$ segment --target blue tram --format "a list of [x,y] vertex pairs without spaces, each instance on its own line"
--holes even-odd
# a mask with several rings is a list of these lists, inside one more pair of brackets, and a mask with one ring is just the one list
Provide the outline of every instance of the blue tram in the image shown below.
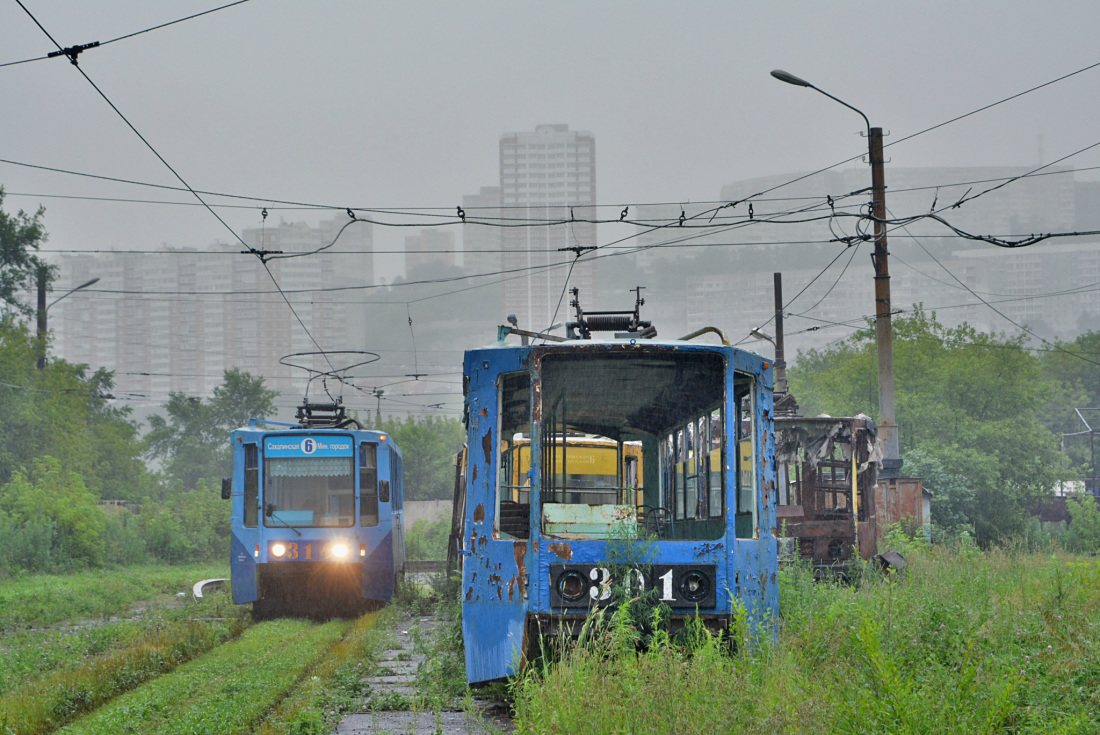
[[[468,436],[464,529],[461,541],[463,626],[468,682],[477,683],[512,676],[535,636],[583,619],[611,596],[608,557],[610,543],[649,549],[648,565],[633,571],[633,582],[658,591],[660,600],[671,608],[672,626],[697,615],[711,628],[726,627],[737,601],[757,624],[769,625],[778,612],[771,367],[762,357],[728,346],[689,341],[707,329],[679,340],[658,341],[629,330],[614,340],[595,342],[578,339],[527,346],[505,344],[507,333],[554,339],[503,326],[497,344],[465,353],[464,372]],[[615,482],[589,468],[593,440],[616,448]],[[530,458],[516,473],[521,451]]]
[[347,418],[340,404],[306,404],[298,410],[299,425],[252,420],[249,426],[232,432],[233,476],[223,482],[222,497],[232,500],[231,531],[231,568],[233,601],[238,604],[252,603],[258,617],[282,614],[316,616],[351,613],[389,601],[403,574],[405,560],[403,514],[402,452],[385,433],[363,430],[356,420]]

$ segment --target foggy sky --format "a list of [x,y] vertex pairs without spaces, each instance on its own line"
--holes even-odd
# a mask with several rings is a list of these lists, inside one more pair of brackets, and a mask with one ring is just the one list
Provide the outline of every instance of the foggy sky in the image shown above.
[[[861,109],[894,140],[1099,61],[1100,2],[837,2],[551,3],[297,2],[257,0],[88,51],[79,58],[81,67],[192,187],[244,195],[354,207],[453,208],[481,186],[498,184],[498,138],[504,132],[532,130],[539,123],[563,123],[596,135],[598,201],[603,204],[715,200],[722,184],[745,178],[820,168],[865,151],[860,117],[815,92],[772,80],[769,70],[783,67]],[[4,100],[0,123],[0,158],[174,186],[179,183],[63,57],[0,68]],[[887,150],[888,166],[1025,165],[1048,161],[1100,140],[1100,67]],[[0,183],[9,193],[5,209],[45,207],[50,249],[204,247],[234,238],[213,216],[198,207],[57,200],[24,194],[117,197],[195,202],[184,195],[0,165]],[[113,38],[214,7],[218,0],[159,2],[25,0],[26,5],[62,46]],[[0,4],[0,63],[44,55],[55,47],[15,2]],[[218,212],[235,231],[260,225],[258,206]],[[376,250],[400,250],[406,231],[375,228]],[[313,223],[332,214],[272,211],[274,216]],[[391,277],[401,268],[401,255],[380,258],[378,272]],[[1066,162],[1079,168],[1100,165],[1100,148]],[[601,241],[621,235],[605,227]]]

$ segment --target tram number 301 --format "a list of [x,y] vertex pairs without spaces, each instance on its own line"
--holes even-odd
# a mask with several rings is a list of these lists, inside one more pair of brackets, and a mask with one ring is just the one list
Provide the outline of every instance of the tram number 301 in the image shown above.
[[624,582],[614,579],[607,567],[596,564],[550,564],[550,602],[554,608],[587,608],[605,604],[610,601],[613,585],[628,584],[633,594],[650,589],[657,589],[661,601],[673,608],[710,608],[716,605],[716,565],[682,565],[654,564],[646,570],[630,569]]

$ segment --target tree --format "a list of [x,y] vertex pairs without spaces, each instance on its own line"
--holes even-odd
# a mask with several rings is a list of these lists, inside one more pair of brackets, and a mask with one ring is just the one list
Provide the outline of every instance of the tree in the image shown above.
[[0,316],[9,316],[14,312],[30,316],[33,312],[33,307],[19,298],[20,293],[27,283],[43,269],[48,280],[52,280],[53,270],[34,254],[47,237],[42,221],[45,211],[41,206],[32,217],[21,210],[16,215],[8,215],[2,208],[4,193],[0,186]]
[[[943,510],[951,510],[944,520],[949,525],[965,521],[973,525],[978,543],[987,544],[1004,540],[1024,531],[1030,510],[1060,477],[1058,439],[1041,421],[1044,400],[1054,387],[1043,373],[1038,359],[1024,348],[1022,339],[982,333],[965,324],[949,329],[918,307],[913,315],[894,321],[894,347],[896,406],[903,457],[919,449],[923,458],[933,462],[954,496]],[[825,412],[835,415],[878,414],[874,331],[868,327],[831,350],[803,352],[790,372],[791,387],[807,415]],[[934,509],[932,522],[939,522]]]
[[227,476],[231,467],[231,450],[228,437],[232,430],[246,425],[250,418],[263,419],[274,413],[274,399],[278,392],[264,388],[263,376],[253,377],[247,372],[232,368],[225,371],[222,385],[215,388],[209,401],[173,392],[165,406],[167,417],[155,415],[150,418],[150,430],[146,437],[147,454],[162,461],[165,472],[186,490],[194,489],[203,479],[212,487],[219,485],[220,478]]
[[449,499],[453,496],[454,475],[453,458],[465,441],[465,433],[461,423],[457,418],[408,416],[403,422],[400,418],[387,417],[380,426],[372,427],[388,433],[402,451],[405,495],[409,500]]
[[102,369],[89,376],[87,366],[68,363],[62,360],[51,361],[43,370],[35,369],[37,351],[36,340],[25,325],[0,320],[0,484],[8,482],[16,471],[29,472],[35,459],[48,455],[56,458],[65,470],[80,474],[88,489],[97,497],[136,500],[151,491],[152,481],[141,458],[142,447],[128,409],[116,409],[107,399],[113,384],[113,375]]
[[[1074,408],[1100,408],[1100,332],[1092,331],[1080,335],[1071,342],[1057,342],[1052,349],[1042,353],[1041,362],[1044,372],[1055,385],[1045,401],[1044,422],[1057,434],[1072,434],[1088,430],[1076,414]],[[1090,476],[1092,472],[1091,444],[1087,436],[1067,437],[1065,444],[1066,455],[1079,477]],[[1083,414],[1091,425],[1095,426],[1096,411]]]

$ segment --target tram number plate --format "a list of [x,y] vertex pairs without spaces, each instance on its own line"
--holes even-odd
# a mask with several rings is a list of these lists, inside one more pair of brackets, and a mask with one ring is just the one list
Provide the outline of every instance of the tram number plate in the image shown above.
[[608,604],[611,600],[613,586],[629,584],[631,598],[644,590],[656,590],[660,601],[673,608],[691,608],[708,609],[716,607],[716,565],[682,565],[654,564],[646,571],[631,568],[624,580],[614,579],[608,567],[596,564],[550,564],[550,603],[553,608],[586,608]]

